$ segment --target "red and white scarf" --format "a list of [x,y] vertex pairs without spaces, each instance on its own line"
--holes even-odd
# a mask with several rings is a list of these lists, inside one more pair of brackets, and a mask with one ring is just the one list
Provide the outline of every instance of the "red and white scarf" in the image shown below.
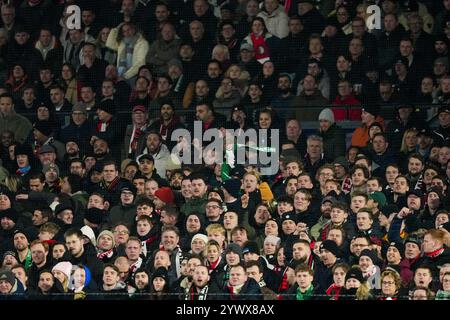
[[255,56],[256,60],[262,64],[266,61],[270,60],[270,53],[269,48],[266,43],[263,35],[258,36],[253,33],[250,34],[250,35],[253,45],[255,53]]
[[442,254],[444,250],[444,248],[439,248],[441,249],[438,249],[434,251],[427,253],[425,253],[425,257],[426,256],[430,258],[435,258]]

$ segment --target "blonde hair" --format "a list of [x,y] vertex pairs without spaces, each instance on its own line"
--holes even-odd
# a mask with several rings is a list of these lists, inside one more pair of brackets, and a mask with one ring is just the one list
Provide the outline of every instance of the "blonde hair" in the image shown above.
[[218,44],[213,48],[211,58],[214,59],[219,60],[214,56],[219,52],[217,51],[222,50],[223,51],[225,56],[225,60],[230,60],[230,53],[228,47],[222,44]]
[[246,172],[243,176],[243,181],[247,175],[254,175],[252,176],[256,177],[258,185],[260,182],[260,176],[259,172],[255,171],[256,170],[252,170],[248,172]]
[[210,224],[206,229],[207,234],[214,233],[214,232],[218,232],[220,233],[224,236],[226,235],[226,231],[224,227],[220,224],[216,223],[214,224]]
[[417,136],[418,132],[417,129],[413,128],[406,129],[403,135],[402,140],[400,151],[400,152],[404,153],[408,153],[412,150],[408,150],[408,148],[406,144],[406,139],[407,135],[413,133]]
[[394,281],[397,290],[401,288],[402,279],[401,278],[397,271],[389,270],[384,270],[381,275],[380,279],[381,283],[385,277],[391,277]]
[[367,300],[369,299],[371,295],[370,293],[370,289],[367,283],[367,281],[364,281],[357,290],[356,295],[356,300]]
[[55,235],[59,232],[60,228],[58,225],[52,222],[48,222],[44,224],[39,228],[39,232],[48,232],[54,235]]
[[8,174],[5,179],[4,184],[10,191],[15,193],[16,192],[21,189],[22,185],[22,182],[21,177],[15,174]]

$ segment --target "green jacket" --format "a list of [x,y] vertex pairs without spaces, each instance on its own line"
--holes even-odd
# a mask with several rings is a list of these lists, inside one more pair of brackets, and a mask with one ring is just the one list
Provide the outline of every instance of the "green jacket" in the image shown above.
[[205,194],[202,198],[196,199],[191,199],[182,205],[180,211],[186,218],[189,214],[194,213],[206,214],[205,209],[207,201],[207,195]]
[[316,224],[311,228],[310,233],[315,239],[319,239],[320,234],[320,230],[322,230],[325,225],[331,220],[329,219],[327,219],[322,216],[321,216]]
[[32,125],[30,121],[24,117],[12,111],[12,112],[6,115],[0,112],[0,132],[5,130],[9,130],[14,132],[14,136],[16,141],[20,143],[24,143],[32,129]]

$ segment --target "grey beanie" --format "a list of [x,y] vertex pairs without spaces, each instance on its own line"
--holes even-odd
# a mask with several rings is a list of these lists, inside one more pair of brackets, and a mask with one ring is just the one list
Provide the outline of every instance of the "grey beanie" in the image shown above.
[[318,118],[319,122],[321,120],[325,120],[331,122],[332,124],[336,122],[335,121],[334,115],[332,110],[328,108],[324,108],[320,113]]

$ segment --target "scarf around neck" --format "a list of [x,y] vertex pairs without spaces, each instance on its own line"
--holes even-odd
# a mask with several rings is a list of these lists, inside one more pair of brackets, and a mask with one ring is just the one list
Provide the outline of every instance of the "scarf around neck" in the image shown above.
[[425,253],[425,257],[426,256],[430,258],[435,258],[442,254],[444,250],[444,248],[439,248],[441,249],[438,249],[434,251],[427,253]]
[[314,286],[311,284],[309,288],[303,293],[301,291],[300,287],[297,288],[296,300],[309,300],[311,296],[314,289]]

